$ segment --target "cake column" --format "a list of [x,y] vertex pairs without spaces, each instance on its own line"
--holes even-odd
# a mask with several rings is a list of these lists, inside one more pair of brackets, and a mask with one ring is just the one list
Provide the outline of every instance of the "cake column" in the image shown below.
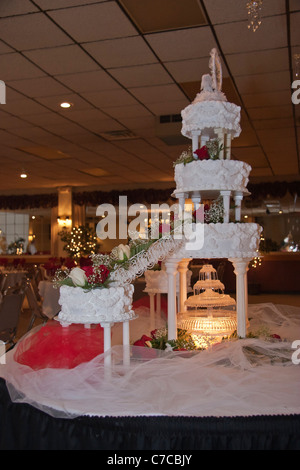
[[123,362],[125,366],[128,366],[130,363],[130,338],[129,321],[125,321],[124,323],[123,321]]
[[219,155],[219,159],[224,159],[224,143],[225,145],[224,138],[224,129],[220,128],[216,128],[214,131],[218,138],[221,149]]
[[104,352],[105,356],[104,359],[104,363],[105,369],[106,369],[111,366],[111,355],[110,351],[111,347],[111,326],[114,325],[109,322],[104,322],[100,324],[103,328],[104,332]]
[[224,212],[224,223],[229,223],[230,202],[231,191],[227,190],[224,190],[219,192],[223,198]]
[[243,193],[241,192],[237,192],[234,194],[235,206],[235,221],[237,221],[237,222],[241,220],[241,205],[243,198]]
[[199,147],[199,134],[200,136],[199,132],[193,131],[192,134],[192,152],[195,152]]
[[236,297],[237,319],[237,336],[244,338],[246,335],[248,319],[248,293],[247,274],[249,262],[251,261],[251,258],[233,258],[228,260],[232,263],[234,268],[234,272],[236,276]]
[[153,329],[154,329],[155,325],[155,293],[149,292],[148,294],[150,298],[150,328]]
[[180,278],[179,281],[179,311],[182,312],[186,309],[184,304],[187,299],[187,277],[188,265],[191,259],[192,258],[187,258],[189,259],[183,259],[179,261],[178,270]]
[[178,264],[180,260],[173,258],[169,258],[165,261],[165,265],[168,278],[168,340],[177,340],[177,320],[176,316],[177,312],[176,305],[176,279]]

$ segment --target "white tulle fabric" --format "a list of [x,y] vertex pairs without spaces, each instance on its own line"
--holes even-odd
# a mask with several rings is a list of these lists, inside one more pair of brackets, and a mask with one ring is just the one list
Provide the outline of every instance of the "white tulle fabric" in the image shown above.
[[[56,417],[71,418],[81,415],[100,416],[137,416],[141,415],[198,416],[238,416],[288,414],[300,413],[300,366],[292,363],[292,341],[300,338],[300,308],[267,304],[249,306],[250,330],[254,332],[267,330],[282,337],[281,341],[266,339],[263,334],[261,338],[235,340],[221,343],[205,351],[195,353],[187,352],[169,352],[140,347],[131,346],[131,358],[130,365],[123,365],[123,346],[113,345],[111,352],[113,365],[109,373],[105,373],[103,353],[89,362],[81,364],[73,369],[45,369],[35,371],[14,361],[14,351],[8,354],[6,365],[0,366],[0,373],[6,380],[13,401],[28,403]],[[149,312],[147,308],[140,308],[139,319],[131,322],[131,336],[133,340],[140,338],[141,334],[149,334]],[[113,334],[114,344],[118,343],[121,337],[119,324]],[[163,319],[157,319],[157,327],[166,323]]]

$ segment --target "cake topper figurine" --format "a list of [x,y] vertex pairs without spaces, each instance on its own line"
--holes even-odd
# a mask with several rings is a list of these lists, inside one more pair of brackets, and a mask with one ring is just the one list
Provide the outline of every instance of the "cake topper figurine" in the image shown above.
[[212,87],[214,91],[216,91],[221,92],[222,88],[222,70],[221,61],[218,53],[216,49],[214,48],[213,48],[210,53],[210,57],[209,66],[211,73],[212,83]]
[[201,84],[201,88],[200,93],[197,94],[195,98],[194,103],[200,101],[227,101],[225,94],[222,91],[222,69],[221,60],[218,53],[217,49],[213,48],[210,53],[209,66],[210,74],[206,74],[202,75]]

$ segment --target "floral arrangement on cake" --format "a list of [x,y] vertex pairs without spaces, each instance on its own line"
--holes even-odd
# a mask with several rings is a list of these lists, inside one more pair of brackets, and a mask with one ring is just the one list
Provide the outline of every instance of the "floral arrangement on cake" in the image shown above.
[[223,148],[223,144],[219,144],[219,139],[213,139],[209,141],[205,145],[193,152],[190,146],[187,151],[183,151],[179,158],[174,162],[174,166],[182,163],[185,165],[189,163],[195,161],[210,160],[215,160],[219,159],[220,153]]
[[141,346],[163,350],[170,351],[186,351],[199,349],[195,344],[190,333],[186,330],[178,328],[177,331],[177,340],[168,340],[168,332],[167,328],[162,328],[151,331],[151,337],[144,335],[132,345],[137,346]]
[[216,200],[211,201],[204,204],[204,209],[199,209],[193,212],[193,223],[199,222],[210,223],[223,223],[224,219],[224,208],[223,199],[220,195]]

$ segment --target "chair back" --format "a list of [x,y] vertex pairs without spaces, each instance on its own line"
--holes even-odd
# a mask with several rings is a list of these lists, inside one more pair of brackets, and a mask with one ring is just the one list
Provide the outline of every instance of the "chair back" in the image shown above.
[[42,309],[38,302],[35,292],[35,291],[32,285],[32,282],[28,282],[27,285],[25,293],[28,303],[29,308],[34,316],[37,318],[39,318],[44,320],[46,318],[42,311]]
[[0,340],[6,343],[13,342],[16,334],[23,303],[25,294],[24,286],[20,286],[14,289],[10,288],[3,294],[0,306]]

